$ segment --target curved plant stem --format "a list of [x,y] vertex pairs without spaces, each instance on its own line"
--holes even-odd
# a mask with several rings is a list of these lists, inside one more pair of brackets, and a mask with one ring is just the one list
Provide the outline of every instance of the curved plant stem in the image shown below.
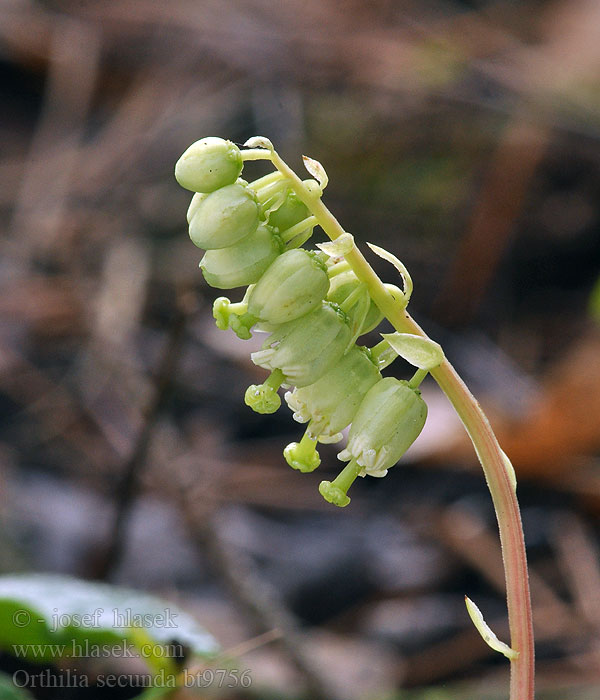
[[[449,362],[445,361],[430,372],[457,412],[471,440],[484,472],[497,517],[505,574],[511,648],[519,653],[511,662],[510,687],[510,700],[534,700],[534,650],[531,605],[525,547],[519,507],[513,482],[502,451],[487,419],[480,406]],[[359,279],[367,284],[370,296],[381,311],[398,331],[427,337],[422,329],[394,299],[356,246],[345,258]],[[330,239],[334,240],[344,233],[344,229],[316,194],[310,192],[299,178],[275,151],[263,151],[265,158],[271,160],[277,169],[288,178],[297,195],[306,205]]]

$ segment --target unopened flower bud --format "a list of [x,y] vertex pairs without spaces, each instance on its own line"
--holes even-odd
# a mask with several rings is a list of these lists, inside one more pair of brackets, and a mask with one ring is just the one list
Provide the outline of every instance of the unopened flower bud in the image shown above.
[[198,205],[196,210],[191,219],[189,227],[189,234],[193,243],[199,247],[207,250],[224,248],[235,244],[255,231],[259,222],[259,208],[252,190],[237,183],[226,186],[207,195]]
[[178,160],[175,167],[175,177],[181,186],[194,192],[209,193],[230,184],[234,183],[241,173],[243,166],[242,156],[239,148],[229,141],[216,137],[207,137],[193,143]]
[[253,284],[258,281],[268,267],[283,250],[283,245],[279,236],[267,224],[259,224],[256,231],[232,246],[216,250],[208,250],[202,259],[200,266],[205,279],[210,286],[223,289],[228,289]]
[[341,431],[352,422],[362,400],[369,389],[382,378],[375,363],[371,360],[369,351],[364,347],[353,346],[340,360],[337,364],[313,384],[286,392],[285,399],[296,421],[309,424],[307,434],[323,443],[338,442],[342,437]]
[[324,264],[316,254],[301,248],[287,251],[276,258],[253,288],[248,300],[248,311],[250,315],[261,321],[271,324],[281,324],[300,317],[318,307],[327,293],[329,282]]
[[[188,208],[186,218],[187,218],[187,222],[189,225],[202,201],[207,197],[209,193],[197,192],[193,195]],[[242,179],[243,178],[238,178],[235,183],[246,187],[248,186],[248,182]]]
[[274,331],[265,341],[260,351],[252,353],[251,358],[255,364],[271,371],[278,369],[282,371],[286,383],[301,387],[314,383],[338,362],[346,350],[350,339],[350,331],[345,314],[335,305],[329,302],[321,302],[320,307],[301,317],[276,327]]
[[192,198],[189,205],[186,216],[188,224],[190,224],[201,203],[208,195],[207,193],[195,193]]

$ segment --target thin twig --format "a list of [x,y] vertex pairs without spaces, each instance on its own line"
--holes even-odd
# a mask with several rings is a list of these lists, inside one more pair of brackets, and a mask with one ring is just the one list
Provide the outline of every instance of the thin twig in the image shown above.
[[120,564],[125,546],[127,521],[138,490],[141,473],[145,464],[155,426],[169,396],[180,358],[190,309],[190,298],[186,295],[180,295],[177,311],[170,328],[163,355],[156,375],[153,393],[144,413],[145,420],[129,456],[120,470],[121,475],[116,491],[115,514],[105,552],[95,572],[96,577],[102,579],[110,579]]

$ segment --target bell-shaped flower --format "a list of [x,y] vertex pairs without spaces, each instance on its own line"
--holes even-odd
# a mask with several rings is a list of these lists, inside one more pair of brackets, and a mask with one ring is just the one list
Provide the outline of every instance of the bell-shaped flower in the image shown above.
[[307,386],[286,392],[285,399],[293,414],[294,419],[301,423],[309,423],[307,430],[310,436],[325,444],[339,441],[342,437],[341,431],[352,422],[362,400],[369,389],[382,378],[376,363],[371,359],[369,349],[354,345],[340,360],[335,366],[315,382]]
[[350,462],[333,482],[325,481],[321,482],[319,490],[326,500],[339,506],[347,505],[350,501],[346,492],[357,476],[370,475],[380,477],[385,476],[387,470],[395,464],[419,435],[425,423],[427,412],[427,407],[418,390],[410,387],[408,382],[389,377],[381,380],[369,390],[362,401],[350,428],[347,447],[338,454],[338,459]]
[[256,231],[234,245],[226,248],[207,251],[202,259],[200,266],[205,279],[210,286],[223,289],[230,289],[256,283],[276,257],[282,253],[284,247],[280,237],[271,227],[260,223]]
[[238,183],[228,185],[210,193],[197,204],[189,225],[189,234],[192,241],[197,246],[206,250],[226,248],[237,243],[254,232],[258,228],[260,210],[254,193],[250,188]]
[[218,328],[223,330],[230,328],[243,340],[251,337],[250,329],[259,321],[266,330],[300,317],[317,308],[326,295],[329,283],[324,264],[317,253],[303,249],[293,249],[285,252],[276,258],[255,285],[250,286],[242,302],[232,303],[225,297],[220,297],[213,303],[213,314]]
[[302,472],[310,472],[317,468],[320,463],[320,458],[316,448],[317,442],[330,443],[339,441],[342,437],[341,430],[351,422],[365,394],[381,377],[376,361],[372,359],[370,349],[353,346],[336,365],[312,385],[286,392],[285,399],[293,414],[294,419],[302,423],[308,422],[308,426],[300,442],[292,442],[284,449],[284,457],[289,465]]
[[193,143],[178,160],[175,167],[175,176],[179,184],[183,187],[194,192],[209,193],[235,182],[243,169],[243,159],[239,148],[231,142],[217,137],[207,137]]
[[273,332],[265,341],[260,351],[252,353],[251,358],[255,364],[271,371],[282,370],[285,384],[304,387],[314,383],[336,364],[347,350],[351,337],[351,333],[346,315],[335,305],[329,302],[322,302],[318,308],[306,315],[276,327]]
[[302,249],[288,250],[276,259],[254,287],[248,301],[248,312],[261,321],[271,324],[282,324],[300,317],[317,308],[325,297],[329,286],[329,281],[324,264],[318,254]]

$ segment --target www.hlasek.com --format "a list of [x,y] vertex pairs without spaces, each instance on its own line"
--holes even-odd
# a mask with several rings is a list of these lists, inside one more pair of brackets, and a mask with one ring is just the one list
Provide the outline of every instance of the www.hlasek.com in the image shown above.
[[13,673],[12,680],[15,686],[23,688],[65,688],[70,687],[85,688],[94,686],[98,687],[119,688],[147,688],[151,687],[170,688],[192,687],[199,688],[249,688],[252,684],[252,678],[249,670],[229,669],[211,669],[207,668],[200,671],[184,670],[179,674],[168,673],[161,671],[155,674],[101,674],[89,675],[85,673],[80,673],[75,669],[62,670],[53,672],[47,670],[33,673],[22,669]]
[[78,642],[74,640],[67,644],[12,644],[13,655],[17,658],[40,659],[63,658],[88,658],[92,659],[103,658],[168,658],[179,659],[185,656],[184,646],[176,642],[166,644],[148,643],[137,645],[124,639],[117,643],[110,643],[98,644],[85,640]]

